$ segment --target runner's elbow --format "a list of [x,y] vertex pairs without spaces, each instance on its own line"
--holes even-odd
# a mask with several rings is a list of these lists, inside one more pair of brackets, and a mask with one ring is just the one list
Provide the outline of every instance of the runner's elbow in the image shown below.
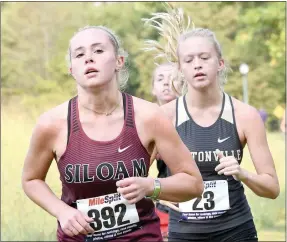
[[196,185],[197,188],[196,197],[201,197],[204,190],[204,184],[202,178],[199,179],[198,177],[197,182],[197,187]]
[[189,185],[189,191],[190,191],[186,200],[186,201],[196,198],[201,197],[204,190],[204,184],[202,178],[193,178],[195,179],[192,186]]
[[21,180],[22,186],[22,188],[27,195],[27,192],[36,188],[33,187],[39,182],[37,181],[44,181],[41,179],[32,177],[24,175],[22,177],[22,182]]
[[261,197],[266,198],[273,199],[273,200],[277,198],[278,197],[280,193],[280,189],[279,184],[278,186],[267,189],[269,190],[262,191],[262,189],[259,193],[259,191],[255,192],[255,194]]
[[28,179],[28,178],[23,176],[22,179],[22,188],[25,193],[27,193],[28,188],[29,189],[31,182],[32,181],[34,180]]
[[270,197],[268,198],[272,199],[276,199],[279,195],[280,193],[280,189],[279,185],[274,188],[276,189],[272,189],[274,190],[270,193]]
[[280,187],[277,177],[276,179],[274,178],[272,182],[273,183],[270,183],[267,195],[266,197],[271,199],[275,199],[279,196],[280,192]]

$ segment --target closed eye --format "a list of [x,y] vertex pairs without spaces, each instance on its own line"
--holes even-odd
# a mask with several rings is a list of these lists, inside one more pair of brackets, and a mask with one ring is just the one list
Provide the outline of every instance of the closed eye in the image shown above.
[[187,63],[189,63],[193,61],[193,58],[188,58],[184,61]]
[[200,54],[200,58],[203,60],[207,60],[211,57],[210,56],[206,54],[202,54],[201,56]]

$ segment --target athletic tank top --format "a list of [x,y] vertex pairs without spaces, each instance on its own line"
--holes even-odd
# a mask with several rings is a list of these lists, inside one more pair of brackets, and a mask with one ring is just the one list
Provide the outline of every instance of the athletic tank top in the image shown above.
[[128,204],[117,191],[116,182],[124,178],[137,176],[146,177],[150,166],[150,156],[139,139],[135,124],[133,103],[132,96],[123,93],[124,107],[125,116],[124,121],[124,125],[120,134],[115,139],[108,141],[96,141],[89,138],[85,133],[80,122],[78,108],[78,97],[72,98],[69,103],[68,120],[68,144],[65,152],[58,162],[58,167],[62,184],[62,195],[61,199],[67,204],[78,209],[94,219],[95,222],[89,224],[97,231],[92,235],[81,235],[70,237],[64,234],[58,221],[58,225],[57,236],[59,241],[69,242],[76,241],[82,242],[114,240],[119,241],[162,241],[159,217],[156,215],[153,200],[145,198],[133,205]]
[[204,191],[201,198],[197,198],[190,201],[179,204],[180,213],[170,209],[170,221],[169,228],[170,232],[181,233],[210,233],[234,227],[252,219],[252,215],[244,193],[244,188],[241,182],[235,180],[232,176],[218,175],[214,169],[219,163],[218,157],[214,151],[218,149],[223,152],[224,156],[234,156],[240,164],[243,156],[243,149],[237,131],[232,100],[230,96],[223,92],[223,99],[221,111],[219,116],[215,123],[208,127],[203,127],[194,122],[188,111],[186,101],[186,96],[179,97],[176,102],[176,129],[181,138],[190,151],[200,171],[204,181]]

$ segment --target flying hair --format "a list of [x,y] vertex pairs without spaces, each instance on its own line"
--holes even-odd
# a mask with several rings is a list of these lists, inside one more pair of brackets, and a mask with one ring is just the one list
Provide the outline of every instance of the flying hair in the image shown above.
[[[169,62],[177,64],[179,67],[178,48],[180,42],[185,40],[190,37],[199,36],[210,39],[214,45],[217,55],[218,59],[222,59],[222,53],[221,48],[214,34],[211,30],[207,29],[199,28],[195,28],[195,24],[193,22],[190,17],[185,15],[182,8],[174,8],[170,3],[166,3],[165,5],[167,13],[153,13],[150,19],[143,18],[144,23],[157,30],[162,38],[160,39],[164,42],[164,46],[155,40],[146,40],[143,50],[148,51],[154,51],[154,56],[155,64],[158,66],[157,59],[162,58]],[[172,89],[179,95],[185,94],[187,91],[187,83],[182,73],[178,69],[180,68],[175,68],[175,70],[173,74]],[[227,65],[225,62],[224,68],[218,73],[220,88],[227,82],[227,72],[232,69],[227,67]],[[184,83],[180,86],[182,90],[178,90],[174,82]]]
[[[169,3],[165,3],[166,13],[159,12],[157,13],[153,13],[151,19],[143,18],[142,20],[147,25],[157,30],[162,38],[164,43],[164,46],[155,40],[147,40],[144,42],[145,46],[143,49],[145,51],[154,51],[154,61],[156,65],[160,65],[157,61],[160,57],[171,63],[175,64],[179,63],[177,52],[177,48],[179,37],[184,33],[191,29],[195,28],[193,22],[189,16],[184,15],[184,12],[182,8],[175,8]],[[173,76],[172,81],[172,88],[178,96],[187,91],[187,84],[184,80],[184,76],[178,70],[178,68],[174,68]],[[184,85],[177,85],[173,82],[178,82]],[[176,86],[180,86],[181,90],[177,90]]]

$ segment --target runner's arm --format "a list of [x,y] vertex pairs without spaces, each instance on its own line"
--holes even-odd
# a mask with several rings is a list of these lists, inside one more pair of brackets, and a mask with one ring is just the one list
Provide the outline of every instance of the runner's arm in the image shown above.
[[45,116],[41,116],[33,131],[29,147],[24,163],[22,178],[22,186],[24,191],[28,197],[38,205],[44,209],[53,216],[57,217],[60,211],[64,208],[68,206],[57,197],[52,191],[46,183],[45,180],[48,171],[54,156],[53,153],[53,142],[55,135],[55,131],[49,123],[48,119],[45,114]]
[[261,118],[256,110],[250,107],[249,106],[248,115],[242,115],[241,117],[243,118],[242,123],[244,124],[243,128],[244,134],[246,138],[249,151],[250,155],[255,167],[257,174],[244,170],[246,175],[245,176],[246,178],[242,180],[256,195],[263,197],[274,199],[278,197],[280,190],[278,179],[275,168],[273,159],[267,141],[265,127],[263,123]]
[[172,176],[165,178],[159,178],[161,185],[161,191],[159,199],[177,202],[187,201],[196,197],[200,197],[203,191],[203,181],[199,170],[189,151],[182,141],[172,124],[172,122],[166,118],[162,111],[158,109],[157,114],[152,116],[148,123],[148,130],[159,154],[164,161],[171,172]]

